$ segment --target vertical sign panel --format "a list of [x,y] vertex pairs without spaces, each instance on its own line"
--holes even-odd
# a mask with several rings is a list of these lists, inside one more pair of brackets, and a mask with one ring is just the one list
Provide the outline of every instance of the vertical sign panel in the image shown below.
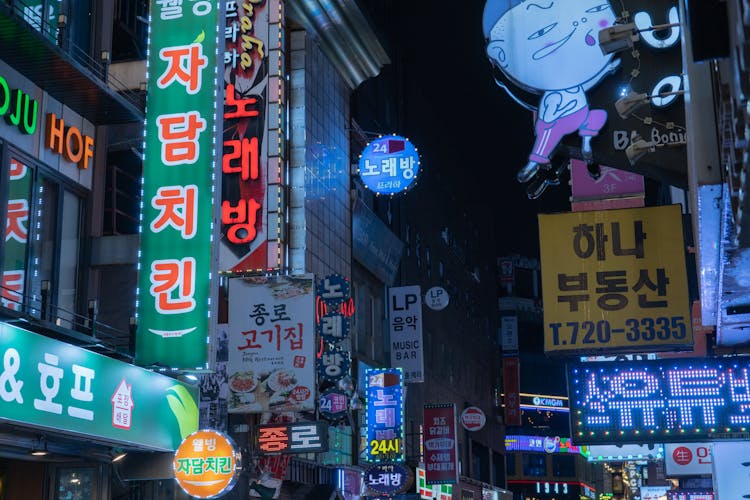
[[11,158],[8,173],[8,195],[5,230],[2,276],[2,287],[0,291],[2,306],[13,310],[20,311],[23,305],[25,290],[31,199],[31,190],[32,170],[18,160]]
[[637,352],[665,350],[675,347],[686,349],[693,344],[688,295],[681,209],[679,205],[643,208],[539,215],[544,312],[545,353],[553,354],[583,352]]
[[404,426],[403,373],[400,368],[390,368],[388,369],[370,369],[366,371],[366,399],[367,437],[366,460],[373,462],[389,461],[404,462]]
[[424,428],[424,459],[426,479],[426,484],[456,484],[458,480],[456,415],[455,404],[429,404],[424,406],[423,418]]
[[229,359],[227,369],[229,380],[229,391],[228,412],[233,413],[245,413],[311,411],[315,410],[315,369],[314,286],[312,274],[301,277],[290,277],[278,276],[248,280],[237,278],[229,279]]
[[421,288],[416,285],[412,286],[389,288],[389,315],[391,354],[391,366],[403,368],[405,383],[424,382],[423,348],[422,343],[422,309]]
[[209,312],[211,245],[214,170],[217,48],[219,5],[214,1],[201,0],[182,4],[152,0],[149,37],[148,82],[145,129],[139,273],[138,331],[136,345],[136,360],[139,364],[191,369],[206,367]]
[[504,415],[505,425],[521,425],[520,390],[520,370],[518,357],[503,357],[503,364],[504,407]]
[[255,0],[242,2],[227,2],[224,43],[224,83],[225,89],[221,208],[220,269],[225,272],[240,273],[278,269],[281,265],[281,231],[283,202],[280,198],[284,151],[282,126],[284,110],[283,93],[283,60],[281,0]]
[[736,442],[713,442],[713,468],[714,490],[718,499],[742,499],[750,497],[750,447],[745,440]]

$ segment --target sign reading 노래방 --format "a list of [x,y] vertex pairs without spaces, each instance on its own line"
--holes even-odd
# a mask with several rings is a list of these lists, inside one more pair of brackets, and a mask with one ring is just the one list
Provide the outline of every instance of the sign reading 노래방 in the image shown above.
[[299,277],[271,276],[245,279],[232,277],[229,281],[229,351],[227,369],[229,384],[228,412],[233,413],[245,413],[311,411],[315,409],[315,367],[314,282],[312,274]]
[[0,371],[0,414],[3,420],[26,425],[33,425],[161,451],[175,450],[186,436],[197,429],[198,418],[197,389],[172,378],[4,323],[0,323],[0,357],[2,364]]
[[215,149],[217,48],[220,2],[203,0],[177,5],[151,0],[148,69],[149,77],[145,119],[140,253],[138,287],[138,325],[135,357],[138,364],[188,369],[205,369],[208,362],[209,307],[213,208],[213,184]]
[[415,182],[419,171],[419,156],[417,150],[408,139],[395,135],[382,136],[374,140],[367,145],[360,156],[358,173],[365,186],[378,195],[387,194],[393,196],[394,194],[406,192]]
[[422,318],[422,302],[420,285],[389,288],[388,299],[391,353],[391,366],[403,368],[404,375],[404,383],[424,382],[423,345]]
[[678,348],[687,349],[693,344],[686,274],[685,251],[680,205],[643,208],[539,215],[544,317],[545,352],[554,355],[581,353],[641,352]]
[[403,373],[400,368],[376,368],[366,370],[365,378],[367,438],[366,445],[366,460],[372,462],[390,461],[395,462],[403,462],[405,457],[404,442],[404,424]]
[[269,271],[280,268],[282,256],[281,228],[284,218],[282,174],[285,160],[283,124],[284,106],[282,99],[285,94],[284,63],[283,13],[280,0],[255,0],[243,2],[226,2],[226,17],[224,21],[223,58],[223,79],[225,99],[223,110],[223,143],[221,209],[221,237],[219,243],[219,267],[222,272],[239,274],[248,272]]

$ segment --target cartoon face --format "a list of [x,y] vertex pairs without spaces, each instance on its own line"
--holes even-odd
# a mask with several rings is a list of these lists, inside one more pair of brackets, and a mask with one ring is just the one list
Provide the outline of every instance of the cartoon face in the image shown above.
[[[572,89],[592,80],[602,78],[607,73],[603,71],[614,55],[603,55],[598,44],[598,31],[615,23],[615,15],[608,0],[524,0],[502,14],[490,31],[487,54],[513,82],[531,92]],[[488,4],[494,2],[503,0],[488,0]]]

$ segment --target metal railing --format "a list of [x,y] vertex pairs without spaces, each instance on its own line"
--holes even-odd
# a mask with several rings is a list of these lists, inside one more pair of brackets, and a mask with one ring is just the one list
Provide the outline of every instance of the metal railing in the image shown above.
[[96,60],[85,50],[74,44],[70,39],[70,32],[67,21],[67,14],[61,13],[52,18],[37,11],[38,5],[30,5],[24,0],[4,0],[12,14],[31,28],[39,33],[73,62],[77,64],[91,79],[103,83],[139,110],[143,111],[143,104],[137,92],[131,89],[123,82],[108,73],[110,53],[103,50],[100,60]]

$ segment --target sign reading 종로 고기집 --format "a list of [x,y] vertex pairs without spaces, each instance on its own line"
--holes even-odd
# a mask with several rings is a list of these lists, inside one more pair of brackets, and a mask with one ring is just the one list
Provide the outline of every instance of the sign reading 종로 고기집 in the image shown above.
[[689,348],[693,343],[687,283],[681,207],[677,205],[643,208],[539,215],[539,225],[544,313],[545,353],[553,355],[580,353],[627,353]]
[[0,323],[0,415],[2,420],[63,431],[156,450],[167,451],[176,449],[184,437],[196,430],[198,421],[197,388],[163,375],[24,330],[12,325]]
[[390,136],[382,136],[374,140],[367,145],[360,156],[358,174],[367,188],[379,195],[385,194],[393,196],[398,193],[406,192],[415,182],[419,171],[419,156],[415,147],[405,138],[394,134]]
[[220,6],[218,1],[202,0],[173,5],[152,0],[148,66],[149,77],[146,110],[139,272],[138,326],[136,344],[136,360],[138,364],[188,369],[206,368],[208,358],[209,308],[213,206],[213,177],[215,165],[215,134],[217,51]]

